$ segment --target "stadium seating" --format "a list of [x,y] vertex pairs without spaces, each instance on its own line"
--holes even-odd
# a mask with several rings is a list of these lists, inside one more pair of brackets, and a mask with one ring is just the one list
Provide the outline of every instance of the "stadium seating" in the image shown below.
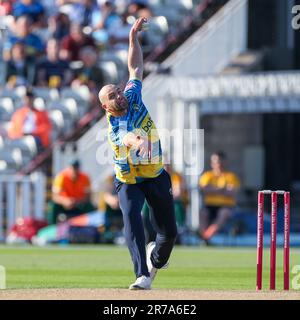
[[16,171],[20,169],[23,164],[21,150],[18,148],[13,149],[12,151],[6,148],[1,150],[0,159],[0,173],[3,174],[11,174],[16,173]]
[[65,126],[65,122],[64,117],[62,111],[56,109],[54,110],[50,110],[49,115],[53,126],[52,141],[55,141],[64,131]]
[[120,79],[119,74],[118,76],[118,71],[116,63],[113,61],[100,61],[99,66],[103,72],[104,74],[106,84],[107,83],[117,83]]
[[[24,138],[15,140],[9,140],[5,133],[12,115],[15,111],[23,105],[22,99],[25,93],[26,87],[20,86],[13,89],[7,87],[4,81],[3,72],[0,76],[0,174],[13,174],[19,172],[28,167],[28,164],[40,163],[40,159],[46,160],[47,164],[41,168],[51,177],[51,161],[47,161],[47,155],[51,156],[53,144],[50,145],[49,149],[45,150],[40,154],[34,139],[32,136],[25,136]],[[72,86],[55,89],[51,88],[43,87],[38,84],[33,89],[35,97],[34,104],[37,109],[48,111],[49,116],[53,126],[51,141],[54,143],[62,139],[81,135],[76,130],[84,121],[87,115],[92,115],[91,109],[98,106],[91,105],[90,94],[89,89],[85,86],[76,89]],[[157,47],[172,33],[180,29],[180,24],[183,18],[193,14],[193,10],[202,0],[149,0],[149,4],[153,10],[154,15],[150,21],[150,31],[144,34],[147,45],[143,50],[146,54],[152,51]],[[105,83],[117,83],[126,81],[128,76],[127,63],[127,49],[121,49],[117,50],[108,46],[100,47],[99,54],[98,65],[104,73]],[[48,34],[48,29],[36,30],[39,35]],[[4,19],[9,25],[12,17],[11,16]],[[0,60],[0,66],[4,71],[4,63]],[[2,44],[3,38],[1,34],[0,46],[3,48]],[[71,65],[71,69],[75,66],[77,62]],[[36,169],[34,165],[31,165],[30,168]],[[71,9],[71,4],[67,6]]]
[[19,139],[12,140],[8,140],[6,149],[9,151],[9,150],[13,152],[15,149],[19,149],[21,153],[23,163],[26,163],[35,156],[37,155],[38,151],[38,149],[34,138],[30,135]]

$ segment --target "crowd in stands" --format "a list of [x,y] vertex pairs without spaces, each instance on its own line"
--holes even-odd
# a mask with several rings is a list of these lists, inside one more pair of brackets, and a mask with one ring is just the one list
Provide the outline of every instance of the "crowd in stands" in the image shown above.
[[[101,232],[109,233],[113,235],[122,232],[123,226],[123,220],[118,197],[114,183],[114,174],[108,176],[103,183],[102,189],[97,198],[98,200],[95,207],[91,199],[91,185],[89,176],[81,170],[79,160],[75,159],[71,161],[69,166],[57,174],[54,180],[52,190],[52,199],[48,202],[47,219],[49,225],[58,224],[75,217],[93,212],[97,210],[105,215],[104,230],[101,227]],[[188,195],[188,191],[185,184],[184,177],[179,173],[173,170],[169,164],[164,167],[169,172],[172,182],[172,190],[174,198],[176,221],[180,233],[184,232],[186,228],[186,210],[189,202]],[[150,221],[152,217],[146,200],[144,206],[142,214],[146,238],[147,243],[154,240],[156,235]]]
[[[98,90],[106,83],[112,81],[102,63],[107,52],[127,51],[129,31],[136,18],[142,17],[153,18],[156,14],[147,0],[0,0],[0,15],[2,30],[0,39],[4,81],[0,94],[0,137],[17,140],[31,135],[38,151],[45,149],[52,143],[53,131],[58,124],[52,120],[60,115],[61,128],[66,131],[69,118],[74,116],[69,105],[62,105],[69,97],[63,90],[69,88],[78,93],[84,87],[88,93],[88,108],[98,107]],[[52,194],[47,216],[49,224],[57,223],[62,213],[67,219],[84,213],[93,212],[96,208],[90,200],[90,179],[81,171],[79,162],[73,162],[54,179]],[[200,180],[200,190],[205,194],[205,205],[200,214],[202,228],[199,233],[206,242],[220,230],[228,219],[235,204],[235,193],[239,185],[238,178],[225,181],[223,171],[215,169],[210,174],[206,173]],[[113,187],[112,178],[108,177],[104,191],[100,199],[99,208],[107,214],[106,228],[122,228],[122,218],[117,197]],[[186,211],[189,201],[188,194],[183,176],[167,167],[172,179],[177,227],[184,229],[186,222]],[[1,95],[6,90],[15,92],[20,86],[25,89],[19,100],[14,92],[10,97],[15,105],[11,107]],[[12,110],[9,123],[5,128],[1,127],[2,111]],[[148,33],[143,33],[141,40],[146,52],[150,50],[152,43]],[[43,95],[42,88],[56,90],[64,101],[55,98],[52,104],[52,94],[47,92]],[[143,211],[145,226],[148,227],[149,214],[146,203]],[[148,228],[149,241],[154,236]],[[42,102],[36,103],[36,97],[42,98]],[[219,199],[229,200],[219,204]],[[227,184],[232,190],[224,189]],[[222,155],[218,155],[218,160],[222,160]],[[209,211],[214,211],[209,218]],[[76,119],[82,114],[78,112]],[[214,193],[210,198],[209,193]],[[124,57],[120,60],[126,61]],[[82,100],[78,107],[82,105]]]
[[[33,136],[38,151],[45,149],[61,134],[67,134],[76,127],[76,123],[86,113],[94,108],[98,108],[97,92],[105,83],[119,82],[128,74],[126,65],[129,31],[136,18],[142,15],[150,18],[153,14],[147,0],[0,0],[0,63],[3,71],[0,76],[0,134],[5,147],[9,145],[11,139],[18,140],[18,145],[24,145],[24,137]],[[26,164],[22,161],[17,163],[12,159],[11,167],[7,162],[7,158],[3,153],[0,158],[4,163],[1,167],[4,173],[10,173],[16,171]],[[149,40],[144,35],[142,40],[144,45],[149,45]],[[40,128],[47,129],[40,137]]]
[[9,138],[14,139],[18,139],[24,137],[22,136],[30,135],[34,138],[36,145],[38,149],[45,148],[49,145],[50,141],[50,137],[52,125],[50,120],[46,111],[36,109],[33,102],[34,100],[34,94],[30,88],[28,88],[24,96],[24,104],[20,109],[16,110],[12,117],[10,124],[8,128],[8,134]]
[[[51,88],[59,88],[70,85],[72,81],[81,80],[84,73],[86,85],[90,88],[103,85],[104,76],[99,74],[102,70],[97,70],[97,76],[93,78],[93,72],[101,57],[101,51],[117,48],[128,48],[128,36],[131,25],[137,17],[142,16],[152,17],[152,13],[146,1],[134,0],[115,1],[111,0],[55,0],[49,1],[27,0],[2,0],[0,4],[0,15],[4,22],[5,32],[2,36],[2,56],[5,67],[5,82],[9,88],[24,85],[47,86]],[[92,55],[91,59],[83,58],[88,55]],[[83,65],[73,63],[82,61]],[[80,70],[75,70],[78,65]]]
[[[16,119],[22,119],[27,123],[32,122],[33,116],[27,122],[27,116],[35,114],[42,109],[52,124],[48,126],[48,130],[57,131],[58,126],[65,135],[69,127],[75,127],[77,122],[84,113],[98,107],[97,92],[105,83],[119,82],[128,74],[126,65],[128,44],[128,37],[131,26],[138,17],[143,16],[150,18],[156,16],[147,0],[0,0],[0,9],[1,28],[0,37],[1,56],[0,60],[3,70],[1,77],[2,83],[0,90],[0,135],[6,139],[19,139],[30,134],[28,130],[23,128],[24,123],[19,121],[17,133],[10,128],[15,126]],[[73,112],[73,107],[58,99],[63,98],[73,98],[73,95],[65,97],[62,93],[64,89],[69,89],[77,93],[84,93],[84,97],[87,107],[83,112]],[[31,90],[32,94],[37,91],[32,100],[31,113],[25,112],[29,107],[24,105],[24,93],[27,87],[40,90]],[[49,132],[49,137],[37,146],[47,147],[51,144],[53,137],[57,137],[61,132]],[[152,48],[148,35],[144,33],[141,40],[145,48]],[[58,90],[53,104],[53,95],[44,90],[49,89]],[[80,96],[76,108],[82,108],[83,102]],[[20,87],[24,88],[21,94],[16,90]],[[26,107],[23,113],[17,109],[21,107]]]
[[[233,216],[236,207],[237,199],[237,194],[240,187],[240,181],[237,175],[233,172],[227,169],[227,159],[224,151],[218,151],[211,154],[210,161],[211,170],[204,171],[199,178],[199,191],[203,196],[203,206],[199,209],[200,227],[198,235],[203,240],[205,244],[209,245],[211,238],[222,230]],[[57,175],[53,184],[52,193],[52,201],[49,202],[47,216],[49,224],[54,224],[76,216],[95,211],[96,207],[92,204],[90,179],[80,168],[80,164],[78,160],[73,160],[67,168],[62,171]],[[116,190],[114,186],[114,175],[109,175],[104,182],[98,198],[97,209],[105,215],[104,231],[115,234],[122,232],[123,226],[122,213],[120,209],[119,202]],[[170,175],[172,183],[172,192],[174,199],[175,214],[178,231],[177,243],[181,243],[184,236],[188,231],[186,227],[187,219],[186,213],[190,202],[189,195],[184,176],[177,171],[169,164],[164,166]],[[146,200],[141,213],[143,220],[146,242],[155,241],[156,233],[151,222],[151,211]]]

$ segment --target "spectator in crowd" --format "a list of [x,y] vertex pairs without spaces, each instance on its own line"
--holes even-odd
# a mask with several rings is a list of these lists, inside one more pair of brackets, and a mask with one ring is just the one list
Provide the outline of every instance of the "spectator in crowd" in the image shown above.
[[208,242],[226,223],[232,215],[234,207],[236,206],[236,200],[237,194],[240,184],[238,177],[232,172],[226,170],[225,166],[226,162],[226,157],[225,153],[220,151],[221,152],[216,152],[211,155],[210,163],[212,170],[204,172],[199,181],[200,189],[204,197],[204,206],[200,211],[200,236],[208,245]]
[[0,16],[3,16],[10,15],[12,11],[12,1],[10,0],[0,0]]
[[[186,225],[186,208],[189,202],[188,194],[184,178],[181,174],[175,171],[170,164],[165,165],[165,169],[169,174],[171,178],[172,184],[172,190],[174,201],[175,217],[179,235],[179,242],[180,240],[180,234],[184,229]],[[145,232],[146,243],[153,241],[155,241],[156,235],[154,230],[150,221],[151,219],[151,215],[147,201],[145,201],[142,211],[143,220]]]
[[57,88],[64,87],[70,84],[72,79],[72,72],[69,67],[69,63],[67,61],[59,59],[59,44],[58,40],[52,38],[48,40],[47,45],[47,56],[40,61],[37,66],[37,79],[36,86],[44,86],[52,88]]
[[[145,17],[149,20],[153,15],[151,10],[146,0],[129,0],[129,4],[127,10],[127,14],[130,20],[131,19],[137,19],[141,17]],[[145,32],[147,33],[142,33],[140,36],[140,40],[143,47],[144,47],[144,52],[148,54],[150,49],[151,51],[151,40],[149,37],[149,33]]]
[[123,227],[123,222],[122,213],[119,204],[118,196],[114,184],[114,176],[112,175],[105,180],[105,184],[104,189],[100,196],[99,207],[101,210],[105,212],[105,230],[116,231],[114,230],[120,231]]
[[34,95],[32,89],[28,87],[25,94],[24,99],[24,105],[21,109],[16,110],[12,117],[9,128],[8,133],[9,138],[13,139],[17,139],[22,137],[26,135],[32,135],[35,139],[36,143],[39,148],[47,147],[50,143],[50,139],[52,126],[47,112],[38,110],[34,106]]
[[[67,14],[72,10],[72,4],[80,2],[82,0],[39,0],[42,4],[45,9],[46,12],[48,17],[52,16],[58,13],[59,12],[65,11],[66,15]],[[69,7],[70,9],[67,8]]]
[[111,35],[109,40],[110,44],[110,46],[114,49],[121,49],[128,50],[129,34],[130,30],[132,26],[128,21],[128,15],[129,14],[125,13],[121,16],[122,23]]
[[165,165],[165,169],[169,174],[171,178],[172,184],[172,190],[174,201],[175,213],[176,221],[178,229],[185,227],[186,213],[186,208],[189,202],[189,199],[185,181],[184,177],[180,173],[175,171],[171,165],[169,164],[170,165]]
[[92,35],[96,42],[102,45],[106,45],[109,41],[110,36],[122,25],[122,20],[116,12],[116,8],[114,2],[111,0],[100,0],[100,10],[94,12],[92,19],[92,28],[93,32]]
[[70,16],[71,21],[75,22],[79,24],[83,27],[87,26],[91,26],[92,22],[92,15],[99,10],[97,4],[95,0],[83,0],[79,2],[74,4]]
[[80,50],[84,47],[89,46],[95,47],[95,43],[92,37],[89,36],[83,33],[82,28],[79,24],[71,24],[71,27],[70,34],[64,37],[62,41],[61,48],[61,58],[65,60],[72,61],[78,61],[79,59],[79,54]]
[[45,12],[47,17],[53,16],[54,15],[58,12],[59,8],[59,6],[57,4],[57,0],[39,0],[44,9]]
[[16,18],[18,18],[24,15],[28,16],[32,19],[33,23],[41,22],[44,18],[44,8],[40,2],[41,1],[31,0],[17,0],[13,6],[13,10],[12,15]]
[[75,70],[75,78],[72,83],[72,87],[76,90],[80,86],[84,85],[88,87],[91,95],[91,103],[97,102],[98,98],[98,93],[99,87],[102,87],[104,83],[104,78],[102,70],[98,67],[97,63],[98,59],[98,55],[94,47],[84,47],[80,52],[79,57],[83,64],[81,68]]
[[56,39],[61,40],[70,33],[70,20],[68,16],[64,13],[59,12],[59,13],[49,17],[48,22],[48,24],[49,36]]
[[13,46],[11,52],[11,59],[5,62],[5,68],[4,68],[6,84],[8,88],[13,88],[19,86],[23,86],[32,85],[35,74],[35,65],[30,61],[26,58],[25,47],[23,43],[16,42]]
[[20,42],[24,44],[26,49],[26,58],[34,60],[38,56],[44,52],[44,45],[42,41],[38,36],[31,32],[32,24],[32,19],[28,16],[24,15],[19,17],[16,21],[13,32],[8,38],[6,43],[4,45],[4,49],[3,56],[4,60],[9,60],[11,57],[11,48],[15,43]]
[[148,202],[145,200],[143,205],[142,212],[141,210],[143,224],[145,237],[145,243],[147,244],[153,241],[155,241],[156,237],[156,232],[153,227],[151,221],[151,214]]
[[[54,224],[58,222],[58,220],[65,218],[69,218],[96,210],[90,199],[91,193],[91,184],[88,175],[80,170],[80,160],[74,159],[67,168],[61,171],[54,179],[52,191],[52,201],[49,202],[47,219],[49,224]],[[64,215],[63,217],[59,217],[60,213]]]
[[134,16],[136,19],[141,17],[145,17],[148,19],[152,17],[153,15],[147,0],[130,0],[129,3],[127,11],[129,16]]

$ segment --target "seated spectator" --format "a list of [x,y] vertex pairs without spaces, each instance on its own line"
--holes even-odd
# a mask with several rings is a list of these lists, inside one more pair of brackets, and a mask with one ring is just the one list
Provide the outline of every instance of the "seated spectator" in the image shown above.
[[141,17],[144,17],[148,19],[152,17],[153,15],[153,14],[148,4],[148,1],[146,0],[130,0],[127,11],[129,16],[133,16],[137,19]]
[[236,198],[240,183],[238,177],[232,172],[226,170],[225,167],[226,155],[222,152],[214,152],[211,157],[211,166],[212,170],[204,172],[199,181],[200,189],[204,197],[204,206],[200,212],[200,236],[208,245],[208,242],[226,223],[231,216],[236,205]]
[[98,8],[95,0],[83,0],[79,2],[74,4],[72,10],[70,14],[70,20],[74,22],[81,25],[82,27],[89,26],[92,24],[92,16],[94,12],[98,11]]
[[151,217],[150,208],[148,203],[146,199],[144,202],[144,203],[141,214],[142,214],[142,218],[144,230],[145,238],[145,243],[147,244],[153,241],[155,241],[156,237],[156,232],[151,222]]
[[24,98],[24,106],[21,108],[15,111],[12,117],[8,131],[8,137],[12,139],[18,139],[26,135],[32,135],[35,139],[38,148],[43,148],[49,146],[52,126],[51,122],[46,111],[42,111],[38,110],[34,107],[34,95],[31,88],[27,88]]
[[91,97],[90,96],[91,103],[96,102],[98,98],[97,99],[99,87],[102,87],[104,83],[104,77],[102,71],[97,64],[98,56],[96,50],[92,47],[84,47],[80,52],[79,57],[83,64],[81,68],[75,70],[75,78],[72,83],[72,87],[76,90],[80,86],[84,85],[88,87],[90,91]]
[[[148,1],[144,0],[130,0],[130,2],[127,9],[127,13],[128,17],[132,19],[133,18],[137,19],[141,17],[146,17],[149,21],[150,19],[153,15],[151,10],[148,4]],[[141,42],[142,46],[144,47],[144,51],[148,53],[152,48],[151,47],[151,41],[149,38],[149,33],[147,32],[143,32],[140,34]]]
[[76,159],[71,162],[69,167],[60,172],[54,179],[52,191],[52,201],[48,205],[48,213],[47,218],[49,224],[54,224],[58,222],[58,220],[60,214],[64,214],[67,219],[81,214],[90,212],[95,210],[95,208],[91,202],[90,198],[91,192],[91,184],[88,176],[80,170],[80,162]]
[[127,13],[125,13],[121,16],[122,22],[122,24],[110,35],[110,39],[109,40],[110,44],[113,49],[119,49],[117,50],[123,49],[128,50],[129,37],[129,33],[132,26],[128,21],[128,17]]
[[48,18],[48,25],[49,36],[56,39],[61,40],[70,33],[70,21],[69,16],[65,14],[60,12]]
[[9,0],[0,0],[0,16],[3,16],[10,15],[12,11],[12,2]]
[[44,51],[44,44],[38,36],[31,32],[32,25],[32,21],[30,17],[22,15],[18,18],[15,24],[13,33],[9,37],[4,45],[4,49],[3,56],[4,60],[9,60],[11,57],[10,52],[12,47],[15,43],[20,42],[24,44],[26,49],[26,58],[33,60],[38,56]]
[[123,222],[122,213],[119,204],[118,196],[114,184],[114,177],[113,175],[106,178],[105,183],[104,190],[100,196],[99,206],[100,210],[105,212],[105,227],[106,231],[111,230],[109,231],[121,230],[123,227]]
[[35,74],[35,65],[30,61],[26,58],[25,47],[23,43],[18,43],[18,42],[13,45],[11,52],[11,59],[5,62],[5,66],[4,68],[6,84],[8,88],[13,88],[19,86],[23,86],[32,85]]
[[83,33],[82,28],[80,25],[76,24],[72,24],[71,26],[70,35],[65,36],[62,40],[61,47],[61,55],[60,57],[65,60],[72,61],[78,61],[79,59],[79,52],[83,47],[90,46],[95,47],[95,43],[92,37],[89,36]]
[[26,15],[30,17],[34,23],[40,22],[44,17],[44,8],[41,4],[40,1],[32,0],[19,0],[14,3],[13,8],[12,15],[16,18],[18,18],[24,15]]
[[92,35],[96,42],[102,45],[106,45],[108,43],[110,36],[114,34],[114,33],[122,24],[122,20],[116,12],[116,8],[114,2],[111,0],[100,0],[100,10],[94,12],[92,18],[92,27],[93,31]]
[[[180,236],[186,226],[186,208],[189,202],[188,195],[184,179],[182,175],[174,170],[171,165],[165,165],[165,169],[169,174],[171,178],[172,184],[172,191],[174,199],[174,206],[176,222],[179,236],[178,239],[180,242]],[[146,200],[142,209],[142,216],[143,220],[146,243],[153,241],[155,241],[156,233],[151,223],[151,213],[150,208]]]
[[37,77],[36,86],[44,86],[52,88],[59,88],[64,87],[70,84],[72,79],[72,72],[69,67],[69,63],[67,61],[59,59],[59,42],[55,39],[49,39],[47,43],[47,56],[40,61],[37,66]]
[[185,181],[183,176],[179,173],[174,170],[171,165],[166,165],[165,168],[166,170],[169,174],[171,178],[172,184],[172,191],[174,199],[175,215],[178,229],[185,227],[186,213],[186,208],[188,204],[189,200],[188,199],[188,193],[186,187]]
[[58,11],[57,0],[39,0],[39,1],[43,7],[45,12],[46,12],[47,17],[49,17],[56,14]]

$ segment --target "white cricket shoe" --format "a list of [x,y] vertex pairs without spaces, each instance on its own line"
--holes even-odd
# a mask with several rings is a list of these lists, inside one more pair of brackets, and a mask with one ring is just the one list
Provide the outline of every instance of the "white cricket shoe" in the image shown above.
[[[149,242],[146,248],[146,253],[147,265],[151,280],[153,281],[157,273],[158,269],[153,266],[150,257],[152,252],[155,247],[156,243],[154,242]],[[164,269],[168,268],[169,264],[168,262],[161,268]]]
[[140,277],[136,279],[136,281],[132,284],[130,285],[129,289],[132,290],[150,290],[151,288],[152,279],[143,275],[143,276]]

